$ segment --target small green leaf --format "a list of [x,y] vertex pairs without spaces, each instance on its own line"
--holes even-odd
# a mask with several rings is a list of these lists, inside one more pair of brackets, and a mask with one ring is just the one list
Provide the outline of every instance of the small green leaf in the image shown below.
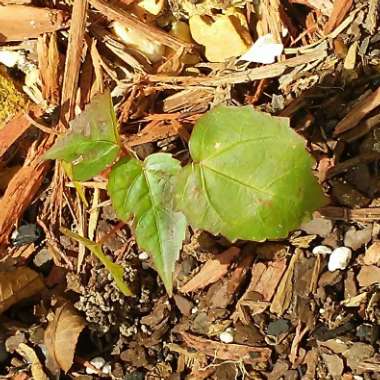
[[163,281],[169,296],[172,292],[174,267],[180,251],[186,230],[186,220],[182,213],[174,211],[173,205],[174,197],[173,188],[174,176],[180,169],[180,163],[168,154],[158,152],[147,157],[144,162],[129,158],[124,158],[114,166],[109,176],[108,189],[114,208],[119,218],[126,221],[134,214],[136,227],[136,239],[139,247],[151,254],[157,271]]
[[177,177],[177,206],[185,215],[192,226],[217,234],[220,233],[231,240],[241,239],[258,241],[286,237],[290,231],[296,228],[318,208],[326,203],[322,190],[312,172],[313,160],[305,149],[303,139],[290,128],[286,118],[273,117],[268,114],[259,112],[250,107],[232,107],[220,106],[205,114],[197,123],[190,138],[189,147],[193,163],[186,166]]
[[110,93],[107,89],[105,93],[96,95],[91,102],[82,113],[77,116],[70,124],[71,129],[67,134],[59,137],[54,145],[45,155],[44,159],[60,159],[73,164],[73,179],[79,181],[85,181],[97,175],[115,160],[119,151],[119,140],[117,123]]
[[77,241],[82,244],[89,249],[91,253],[99,259],[112,276],[117,286],[122,293],[126,296],[132,296],[133,294],[128,285],[124,282],[123,277],[124,270],[122,266],[111,261],[109,257],[103,252],[101,245],[97,243],[83,237],[78,234],[71,231],[61,226],[60,230],[63,234]]

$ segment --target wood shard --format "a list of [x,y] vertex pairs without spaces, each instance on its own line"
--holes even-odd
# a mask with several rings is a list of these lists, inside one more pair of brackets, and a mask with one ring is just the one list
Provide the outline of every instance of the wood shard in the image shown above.
[[73,7],[71,25],[69,33],[69,37],[64,76],[61,104],[61,113],[60,118],[63,125],[67,126],[68,123],[74,115],[74,108],[75,108],[80,68],[81,64],[82,51],[84,44],[84,36],[86,24],[86,18],[88,6],[87,0],[75,0]]
[[43,142],[39,144],[38,148],[33,144],[28,153],[29,157],[19,171],[11,180],[3,196],[0,200],[0,209],[2,210],[0,214],[0,246],[7,244],[9,240],[9,236],[14,226],[18,223],[27,207],[29,206],[40,187],[47,171],[50,166],[50,162],[41,160],[43,155],[51,144],[51,136],[48,136]]
[[354,1],[350,0],[344,0],[346,1],[339,0],[335,0],[333,8],[331,15],[324,28],[324,34],[327,35],[333,31],[343,20],[349,11]]
[[180,334],[188,346],[195,349],[200,352],[204,353],[205,355],[223,360],[242,361],[248,364],[264,363],[267,362],[271,354],[270,348],[264,347],[258,347],[236,344],[227,344],[214,341],[207,339],[185,332],[181,332]]
[[40,8],[32,6],[20,5],[0,5],[0,42],[19,41],[31,38],[36,38],[43,33],[56,31],[65,27],[67,16],[65,12],[61,10],[48,8]]
[[231,247],[211,260],[207,261],[198,274],[195,275],[192,279],[179,289],[181,292],[186,293],[200,289],[201,289],[217,281],[227,273],[229,266],[239,253],[240,249],[236,247]]
[[334,132],[335,136],[339,135],[353,128],[370,112],[380,105],[380,87],[363,99],[358,102],[351,110],[337,125]]

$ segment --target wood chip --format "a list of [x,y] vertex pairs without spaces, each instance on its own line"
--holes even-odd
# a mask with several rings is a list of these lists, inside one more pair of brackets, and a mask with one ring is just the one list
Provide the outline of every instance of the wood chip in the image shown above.
[[195,275],[192,279],[179,289],[182,293],[186,293],[200,289],[201,289],[217,281],[221,278],[227,273],[229,266],[236,257],[240,253],[240,249],[236,247],[231,247],[225,251],[214,258],[207,261],[205,265],[201,269],[199,273]]
[[335,0],[334,3],[333,9],[330,17],[324,28],[324,34],[327,35],[333,31],[343,20],[344,18],[348,13],[354,1],[350,0]]
[[27,267],[20,267],[12,271],[0,272],[0,314],[2,313],[21,300],[25,299],[40,293],[43,288],[44,290],[44,284],[41,277],[38,273]]
[[192,334],[184,332],[181,332],[180,334],[188,346],[213,358],[217,358],[223,360],[229,360],[238,362],[242,361],[247,364],[266,363],[271,355],[271,350],[266,347],[257,347],[234,344],[229,344],[221,343],[196,336]]
[[81,64],[82,51],[84,44],[84,38],[88,5],[88,0],[75,0],[72,11],[72,16],[67,50],[62,93],[60,120],[66,127],[74,115],[74,108],[75,108],[80,68]]
[[353,128],[358,125],[361,120],[370,112],[380,105],[380,87],[363,99],[358,102],[349,112],[337,125],[334,132],[334,136],[337,136]]
[[28,153],[28,157],[24,164],[17,174],[12,178],[3,196],[0,200],[0,208],[2,211],[0,214],[0,246],[4,245],[8,243],[9,236],[14,227],[21,218],[24,212],[33,200],[41,185],[46,173],[50,167],[50,162],[42,160],[42,156],[50,146],[52,142],[51,136],[40,142],[37,148],[33,143]]
[[32,6],[20,5],[0,5],[0,42],[19,41],[32,38],[36,38],[43,33],[56,31],[65,27],[67,16],[65,12],[61,10],[48,8],[40,8]]
[[380,265],[380,242],[377,241],[372,244],[366,251],[363,258],[363,261],[365,265]]

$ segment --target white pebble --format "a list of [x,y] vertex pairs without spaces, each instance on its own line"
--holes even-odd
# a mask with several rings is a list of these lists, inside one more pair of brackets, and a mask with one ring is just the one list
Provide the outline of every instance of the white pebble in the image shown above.
[[224,343],[232,343],[234,339],[233,332],[229,329],[228,329],[223,332],[219,334],[219,339]]
[[312,253],[316,255],[327,255],[332,253],[332,249],[330,247],[322,245],[320,245],[313,248]]
[[329,258],[328,266],[328,270],[332,272],[339,269],[341,270],[346,269],[351,259],[352,253],[350,248],[346,247],[337,247],[339,248],[334,249]]
[[139,260],[144,261],[148,259],[149,257],[148,253],[146,252],[141,252],[138,256]]
[[108,375],[111,374],[112,370],[112,367],[110,363],[106,363],[102,368],[103,375],[104,374]]
[[94,357],[94,358],[90,360],[90,364],[96,368],[96,369],[100,369],[104,366],[106,362],[104,358],[102,357]]
[[87,367],[86,368],[85,370],[86,374],[90,375],[94,375],[97,374],[97,371],[91,368]]
[[198,312],[198,307],[194,306],[191,310],[191,314],[194,314]]

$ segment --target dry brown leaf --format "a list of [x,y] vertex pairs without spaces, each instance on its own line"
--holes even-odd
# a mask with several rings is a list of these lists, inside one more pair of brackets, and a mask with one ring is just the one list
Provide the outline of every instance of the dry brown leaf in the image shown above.
[[41,8],[23,5],[9,5],[1,6],[0,4],[0,42],[14,41],[18,41],[31,38],[36,38],[41,34],[47,32],[52,32],[60,29],[65,26],[66,18],[66,13],[62,10],[46,8]]
[[18,267],[14,271],[0,272],[0,314],[16,303],[23,299],[25,299],[39,293],[44,288],[44,284],[39,274],[28,267]]
[[47,348],[48,363],[47,366],[52,373],[58,373],[61,368],[66,374],[72,365],[76,347],[79,336],[86,324],[82,317],[79,315],[71,304],[67,302],[56,310],[54,320],[50,322],[45,332],[44,341]]
[[380,265],[380,242],[374,242],[366,251],[363,258],[363,261],[365,265]]
[[185,332],[180,332],[181,335],[187,345],[195,350],[213,358],[217,358],[223,360],[229,360],[239,362],[243,361],[244,363],[251,364],[267,362],[271,354],[271,350],[266,347],[258,347],[236,344],[227,344],[214,341],[207,339]]
[[27,361],[31,363],[31,372],[34,380],[49,380],[48,376],[44,373],[43,367],[37,355],[33,349],[24,343],[20,343],[17,349],[17,352],[24,357]]
[[270,307],[270,311],[275,314],[282,315],[289,306],[291,301],[293,289],[293,284],[292,282],[295,265],[299,257],[301,256],[302,252],[300,249],[296,249],[296,250],[291,259],[288,266],[287,270],[284,275],[277,289],[277,291],[274,297]]
[[224,276],[228,272],[228,268],[232,261],[236,258],[240,251],[240,249],[236,247],[231,247],[211,260],[207,261],[200,271],[192,279],[179,289],[181,292],[185,293],[201,289],[217,281]]

